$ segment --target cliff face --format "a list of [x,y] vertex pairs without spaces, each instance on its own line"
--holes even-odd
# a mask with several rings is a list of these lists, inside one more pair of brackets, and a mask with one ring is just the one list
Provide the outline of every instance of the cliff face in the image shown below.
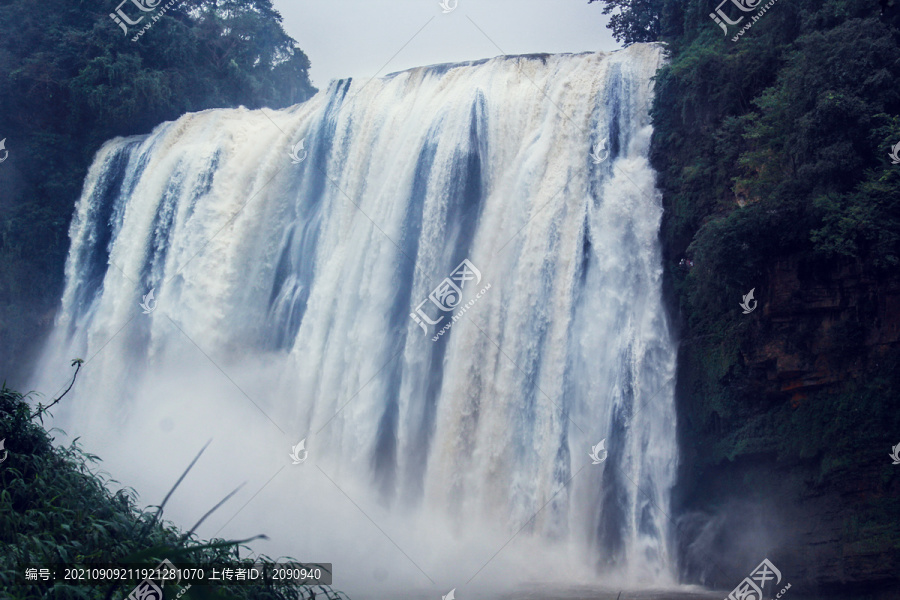
[[870,367],[878,364],[878,358],[900,342],[900,286],[899,281],[867,275],[859,263],[844,263],[822,274],[808,269],[799,258],[792,256],[775,261],[768,275],[770,290],[761,290],[762,317],[752,332],[751,342],[742,358],[751,370],[764,374],[763,394],[774,396],[788,395],[793,406],[806,401],[810,393],[821,389],[832,390],[848,380],[858,377]]
[[[681,466],[675,498],[683,579],[731,590],[764,558],[769,558],[792,584],[789,598],[899,598],[900,582],[900,469],[888,456],[900,438],[900,167],[889,158],[900,136],[900,10],[867,0],[778,2],[738,43],[731,43],[696,7],[676,0],[651,0],[667,33],[668,61],[656,77],[651,158],[664,199],[663,243],[671,311],[680,339],[677,401]],[[746,315],[738,303],[752,288],[759,305]]]
[[759,308],[745,316],[734,299],[736,314],[744,320],[736,339],[693,338],[689,324],[683,328],[681,353],[678,395],[682,470],[675,496],[680,515],[682,574],[687,579],[730,590],[748,574],[747,569],[767,557],[781,569],[797,597],[897,598],[900,588],[900,465],[891,465],[890,448],[900,442],[900,376],[900,280],[868,272],[863,263],[846,261],[823,268],[794,255],[771,261],[756,292]]

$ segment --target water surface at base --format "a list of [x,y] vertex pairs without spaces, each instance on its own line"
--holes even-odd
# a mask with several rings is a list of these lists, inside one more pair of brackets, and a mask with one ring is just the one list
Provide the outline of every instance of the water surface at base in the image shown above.
[[497,600],[571,600],[710,600],[714,599],[721,600],[723,594],[706,590],[692,589],[668,590],[611,591],[585,587],[575,587],[566,589],[537,587],[530,590],[525,590],[507,595],[499,596]]
[[[727,593],[711,591],[691,586],[667,590],[612,590],[588,586],[535,585],[525,588],[486,596],[476,592],[474,596],[481,600],[721,600]],[[406,594],[392,594],[375,597],[371,600],[413,600],[432,599],[436,600],[447,592],[438,593],[419,591]],[[468,600],[463,591],[457,590],[455,596],[460,600]]]

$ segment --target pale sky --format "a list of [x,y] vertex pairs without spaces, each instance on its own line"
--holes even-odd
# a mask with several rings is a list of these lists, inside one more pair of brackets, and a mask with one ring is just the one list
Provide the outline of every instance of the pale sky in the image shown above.
[[606,27],[608,17],[603,15],[600,3],[588,5],[587,0],[444,0],[451,6],[457,1],[457,8],[444,15],[438,0],[273,0],[274,7],[284,16],[284,28],[300,45],[312,62],[311,75],[314,84],[321,89],[332,79],[351,76],[368,78],[414,67],[438,63],[468,61],[505,54],[551,53],[613,50],[619,47]]

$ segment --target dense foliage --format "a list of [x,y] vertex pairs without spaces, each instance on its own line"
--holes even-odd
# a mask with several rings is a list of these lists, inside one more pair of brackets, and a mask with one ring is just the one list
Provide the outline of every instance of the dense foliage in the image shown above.
[[[735,43],[732,39],[739,26],[730,26],[727,36],[709,16],[718,3],[677,0],[599,0],[619,17],[611,24],[619,41],[665,41],[670,61],[658,74],[654,121],[653,162],[659,172],[666,210],[662,234],[676,299],[685,323],[684,339],[691,339],[689,358],[696,362],[690,391],[706,409],[693,415],[700,430],[722,429],[721,417],[739,422],[738,398],[749,391],[734,383],[747,383],[741,359],[754,333],[748,319],[736,319],[738,299],[749,290],[773,282],[775,265],[788,263],[823,280],[835,280],[842,269],[886,287],[897,283],[900,264],[900,169],[888,156],[900,136],[900,8],[870,0],[797,1],[773,4]],[[844,326],[839,342],[859,353],[881,308],[861,307],[857,320]],[[728,455],[729,442],[723,441],[700,460],[716,461]],[[673,265],[685,255],[696,266],[686,271]],[[725,396],[730,401],[710,405],[715,396]],[[754,14],[738,12],[729,5],[732,18]]]
[[[189,0],[145,17],[141,25],[162,14],[149,30],[133,41],[141,26],[131,27],[128,36],[110,17],[119,2],[88,0],[0,0],[0,140],[4,139],[9,158],[0,165],[0,339],[0,368],[6,377],[25,365],[20,353],[42,324],[47,326],[60,293],[69,221],[90,161],[101,144],[112,137],[146,133],[163,121],[172,120],[187,112],[216,107],[282,107],[306,100],[315,92],[308,78],[309,60],[282,28],[281,18],[269,0]],[[136,20],[139,13],[131,2],[122,8]]]
[[[809,2],[776,4],[735,43],[704,14],[683,9],[685,34],[671,39],[671,62],[658,76],[659,98],[654,110],[654,156],[668,208],[663,233],[670,260],[686,254],[697,266],[688,272],[672,269],[689,336],[706,338],[698,345],[719,369],[705,369],[697,377],[714,376],[714,381],[696,381],[698,388],[721,385],[740,368],[741,344],[749,343],[748,320],[736,319],[738,299],[749,290],[774,282],[776,265],[789,264],[824,280],[834,280],[843,268],[886,286],[897,279],[900,262],[900,169],[888,158],[892,145],[900,141],[900,17],[894,9],[882,13],[877,2],[851,0],[821,4]],[[861,306],[856,322],[862,329],[840,339],[860,354],[879,308]],[[794,336],[797,344],[804,343],[802,331],[785,331],[780,334]],[[723,451],[706,456],[715,460]]]
[[[663,242],[670,288],[683,339],[679,381],[682,446],[686,454],[683,484],[695,507],[716,492],[706,480],[713,473],[729,472],[732,497],[765,495],[772,485],[741,478],[740,464],[768,464],[772,471],[803,465],[815,484],[868,490],[847,518],[844,544],[869,543],[896,558],[900,553],[900,505],[887,494],[883,455],[900,425],[895,399],[900,392],[897,351],[885,343],[898,322],[888,299],[900,285],[900,168],[888,155],[900,140],[900,6],[892,0],[780,0],[759,13],[766,3],[740,2],[757,9],[743,13],[735,0],[598,0],[614,17],[610,26],[619,42],[664,41],[669,62],[657,75],[652,157],[664,198]],[[777,358],[796,357],[797,379],[814,367],[832,378],[815,387],[802,380],[794,384],[813,391],[791,394],[789,382],[772,381]],[[761,309],[745,318],[737,303],[753,287]],[[818,286],[844,298],[836,307],[830,297],[811,298],[803,289]],[[744,19],[724,29],[710,16],[720,7],[730,20]],[[691,259],[693,268],[677,267],[682,258]]]
[[655,109],[654,163],[660,171],[667,202],[666,247],[676,255],[693,255],[699,260],[684,289],[701,335],[732,308],[735,293],[751,289],[773,258],[797,252],[822,266],[834,260],[853,260],[883,272],[900,266],[900,171],[887,156],[900,137],[900,9],[870,0],[776,3],[736,42],[731,42],[736,26],[723,38],[721,29],[708,17],[718,3],[677,0],[589,0],[603,2],[605,12],[615,11],[611,28],[619,41],[666,41],[671,61],[659,74]]
[[[94,472],[93,466],[99,459],[80,450],[76,441],[69,447],[53,447],[51,435],[35,420],[41,415],[26,402],[22,395],[3,386],[0,390],[0,439],[5,447],[0,453],[0,586],[3,598],[11,600],[38,598],[97,600],[124,597],[138,582],[132,581],[126,586],[66,585],[61,582],[25,581],[24,566],[40,567],[55,564],[144,564],[152,568],[165,558],[177,565],[250,564],[273,561],[266,557],[241,557],[242,546],[237,542],[218,540],[204,542],[161,519],[162,508],[138,509],[136,494],[130,490],[108,491],[109,480]],[[179,592],[183,600],[230,599],[241,600],[294,600],[306,598],[346,600],[346,596],[327,587],[267,586],[189,586],[164,587],[169,600]]]

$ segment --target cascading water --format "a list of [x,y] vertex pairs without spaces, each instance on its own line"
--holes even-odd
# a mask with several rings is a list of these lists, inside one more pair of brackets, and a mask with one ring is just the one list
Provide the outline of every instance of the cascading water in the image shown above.
[[[109,141],[95,157],[74,215],[62,307],[34,388],[52,392],[67,358],[87,359],[75,388],[59,407],[56,423],[104,458],[106,469],[141,493],[144,504],[157,504],[189,460],[209,437],[214,442],[172,500],[167,516],[187,525],[243,480],[248,485],[200,529],[200,535],[238,538],[265,532],[264,552],[335,563],[337,587],[373,590],[381,584],[458,587],[478,573],[472,584],[589,576],[630,584],[670,581],[668,498],[675,474],[674,351],[661,300],[660,201],[648,159],[652,81],[663,51],[640,43],[613,54],[537,55],[414,69],[369,82],[340,80],[304,104],[284,110],[209,110],[160,125],[151,135]],[[296,466],[288,454],[304,438],[309,460]],[[609,457],[595,465],[588,453],[604,438]],[[449,294],[445,278],[462,287],[462,302]]]

